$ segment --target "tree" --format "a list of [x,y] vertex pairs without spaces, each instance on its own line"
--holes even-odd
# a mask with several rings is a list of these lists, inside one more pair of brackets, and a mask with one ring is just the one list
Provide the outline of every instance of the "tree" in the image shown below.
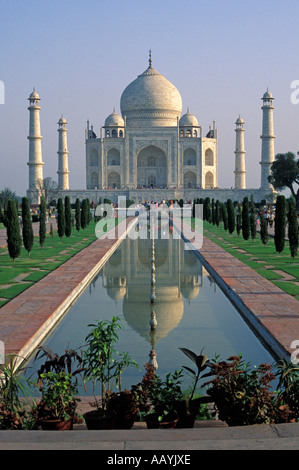
[[60,238],[60,239],[64,236],[65,232],[65,218],[64,207],[63,203],[62,198],[59,198],[58,201],[57,208],[58,218],[57,223],[58,235]]
[[274,241],[277,253],[281,253],[284,249],[285,245],[286,218],[286,201],[285,196],[279,195],[276,202],[275,224],[274,235]]
[[242,210],[242,232],[244,240],[248,240],[250,235],[250,230],[249,211],[249,202],[248,197],[244,197],[243,199]]
[[236,221],[236,229],[238,236],[240,235],[242,228],[242,210],[241,205],[239,202],[237,206]]
[[287,218],[288,218],[288,232],[289,246],[292,258],[293,258],[297,255],[298,247],[298,223],[297,216],[296,203],[294,199],[290,197],[289,202],[289,206]]
[[260,218],[260,234],[261,240],[264,245],[266,245],[269,239],[267,224],[266,220],[262,212],[261,211]]
[[212,223],[214,226],[216,222],[215,217],[215,202],[213,197],[212,202]]
[[223,222],[224,230],[227,230],[228,228],[228,217],[227,208],[225,204],[223,203],[221,203],[222,220]]
[[13,200],[17,199],[17,196],[15,192],[8,187],[6,187],[0,191],[0,204],[3,205],[4,212],[5,212],[7,208],[8,202],[10,199]]
[[208,196],[204,201],[203,216],[204,220],[208,221],[207,222],[211,223],[211,219],[212,215],[211,210],[210,198]]
[[46,201],[44,196],[42,196],[40,202],[40,212],[39,231],[39,241],[42,248],[43,248],[46,237]]
[[299,187],[298,188],[294,185],[299,185],[299,158],[297,161],[295,154],[290,152],[283,154],[277,154],[274,161],[271,166],[271,174],[268,178],[268,181],[273,185],[274,189],[278,190],[282,190],[286,188],[289,188],[293,197],[295,198],[297,209],[299,209]]
[[71,209],[70,198],[69,196],[65,196],[65,233],[66,237],[70,237],[72,230],[72,220]]
[[227,204],[228,222],[228,229],[230,234],[232,234],[234,232],[236,224],[236,220],[235,211],[233,203],[231,199],[228,199]]
[[51,200],[55,198],[57,194],[58,190],[58,185],[52,178],[48,177],[46,178],[37,180],[34,187],[33,192],[34,197],[38,200],[41,195],[45,196],[46,204],[49,204]]
[[32,219],[30,211],[30,205],[27,197],[23,197],[22,200],[22,231],[23,243],[25,248],[28,253],[29,257],[32,249],[34,240],[34,236],[32,224]]
[[253,196],[251,196],[250,209],[250,231],[252,240],[255,240],[257,231],[256,228],[256,210],[253,198]]
[[88,223],[87,205],[87,200],[85,199],[84,198],[82,202],[81,213],[81,228],[84,229],[85,229]]
[[215,223],[217,227],[219,227],[220,221],[220,204],[219,200],[216,201],[215,210]]
[[77,231],[80,231],[81,223],[81,207],[79,198],[76,199],[75,208],[75,217],[76,227]]
[[7,222],[7,241],[8,251],[10,256],[14,261],[20,255],[22,244],[22,239],[20,229],[20,225],[17,211],[15,201],[10,198],[7,202],[7,208],[6,212]]

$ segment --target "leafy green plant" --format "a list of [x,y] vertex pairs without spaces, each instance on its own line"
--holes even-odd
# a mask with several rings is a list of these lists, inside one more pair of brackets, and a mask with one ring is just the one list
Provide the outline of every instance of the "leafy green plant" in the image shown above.
[[182,370],[176,370],[173,374],[167,373],[163,381],[159,375],[155,374],[155,379],[152,387],[149,393],[149,396],[152,407],[151,413],[154,413],[157,417],[159,422],[175,419],[178,417],[179,402],[182,398],[182,391],[181,386],[183,374],[182,375]]
[[271,365],[262,364],[258,367],[251,369],[249,364],[245,363],[240,356],[234,356],[225,361],[215,361],[211,368],[211,373],[215,377],[204,385],[211,385],[207,392],[211,397],[215,404],[220,420],[224,421],[231,426],[237,426],[254,424],[269,423],[275,422],[277,411],[275,396],[271,388],[271,383],[275,378]]
[[26,425],[30,417],[26,409],[27,402],[24,397],[22,401],[20,398],[21,394],[25,397],[29,395],[30,387],[30,379],[22,375],[23,369],[17,367],[18,357],[13,355],[11,355],[6,357],[4,363],[0,364],[0,429],[22,429],[29,426]]
[[44,419],[49,420],[66,420],[73,416],[75,412],[77,401],[76,397],[77,389],[73,382],[73,376],[63,371],[55,373],[50,371],[51,372],[40,373],[40,381],[37,385],[41,394],[41,399],[36,408],[38,420]]
[[278,401],[279,405],[287,410],[287,416],[284,417],[286,421],[294,420],[298,421],[299,417],[299,364],[288,363],[286,360],[282,360],[277,363],[276,367],[278,382],[277,388],[278,392]]
[[[88,325],[93,328],[86,338],[86,348],[83,352],[84,381],[91,381],[93,384],[93,394],[95,401],[95,405],[98,411],[105,415],[108,401],[114,386],[121,390],[121,375],[129,366],[133,366],[137,367],[137,363],[131,359],[128,353],[119,353],[115,346],[118,340],[118,331],[121,329],[120,318],[113,316],[111,321],[101,320],[96,324]],[[98,384],[100,384],[101,390],[101,397],[99,400],[96,395],[96,389]]]

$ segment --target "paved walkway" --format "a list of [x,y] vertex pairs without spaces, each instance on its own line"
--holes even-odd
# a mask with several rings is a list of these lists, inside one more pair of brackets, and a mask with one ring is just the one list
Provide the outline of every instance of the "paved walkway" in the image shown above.
[[[0,247],[3,248],[7,246],[7,236],[6,229],[0,229]],[[50,218],[46,224],[46,229],[48,234],[50,231],[51,223],[54,231],[57,227],[57,222],[55,218],[51,218],[51,220]],[[32,224],[33,228],[34,236],[38,236],[39,234],[39,222],[35,222]]]
[[[299,449],[299,424],[290,424],[275,426],[257,426],[230,428],[218,422],[197,423],[195,429],[179,430],[148,430],[137,424],[131,431],[86,431],[78,426],[74,431],[54,433],[42,431],[0,431],[0,449],[94,449],[125,450],[158,449],[166,450],[217,449],[235,450],[248,449]],[[5,353],[26,354],[37,345],[42,336],[47,333],[67,307],[73,302],[86,286],[90,280],[118,245],[119,242],[105,238],[98,240],[4,306],[0,310],[0,340],[5,342]],[[291,342],[299,337],[299,301],[285,293],[209,240],[204,237],[203,246],[199,242],[198,255],[208,270],[213,273],[221,287],[232,297],[234,302],[271,344],[278,354],[289,355]],[[120,226],[120,230],[126,230],[133,219],[129,219]]]

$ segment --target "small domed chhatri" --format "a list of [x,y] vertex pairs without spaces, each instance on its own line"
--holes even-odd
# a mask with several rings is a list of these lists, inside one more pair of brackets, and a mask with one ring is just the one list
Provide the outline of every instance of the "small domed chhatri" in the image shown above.
[[114,109],[113,113],[112,113],[106,118],[104,127],[124,127],[124,121],[122,117],[117,113],[116,113]]

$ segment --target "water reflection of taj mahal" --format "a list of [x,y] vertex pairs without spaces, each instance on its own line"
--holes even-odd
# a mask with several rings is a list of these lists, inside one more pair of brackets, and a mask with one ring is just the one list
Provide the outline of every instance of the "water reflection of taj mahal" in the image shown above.
[[[122,302],[123,316],[130,327],[151,344],[153,351],[157,342],[165,337],[179,325],[184,313],[184,302],[190,302],[198,296],[206,276],[212,284],[212,280],[205,269],[192,251],[185,250],[183,242],[170,236],[169,239],[161,239],[162,230],[168,230],[168,225],[159,229],[158,239],[154,244],[154,257],[155,301],[150,301],[152,288],[151,278],[153,270],[153,245],[151,239],[137,239],[137,241],[127,238],[119,247],[104,266],[102,272],[102,282],[110,298],[118,303]],[[154,310],[156,326],[153,330],[150,325],[151,315]]]

